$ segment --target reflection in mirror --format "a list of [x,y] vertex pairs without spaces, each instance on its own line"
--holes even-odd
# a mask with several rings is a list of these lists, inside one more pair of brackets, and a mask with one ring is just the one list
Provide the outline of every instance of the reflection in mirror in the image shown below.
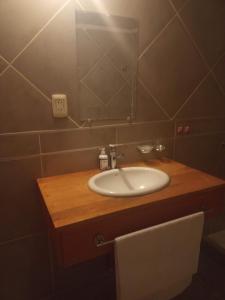
[[136,94],[137,53],[138,49],[138,26],[136,20],[129,18],[114,16],[109,16],[90,12],[76,11],[77,57],[79,76],[79,97],[80,121],[91,120],[122,120],[133,119]]

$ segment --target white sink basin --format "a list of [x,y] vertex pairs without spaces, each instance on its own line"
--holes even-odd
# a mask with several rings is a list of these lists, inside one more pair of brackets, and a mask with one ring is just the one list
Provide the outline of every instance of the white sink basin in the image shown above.
[[94,176],[89,179],[88,184],[89,188],[94,191],[100,194],[110,196],[118,196],[122,197],[143,195],[157,191],[165,187],[169,184],[170,179],[168,175],[164,172],[157,169],[144,167],[128,167],[126,168],[115,169],[103,172]]

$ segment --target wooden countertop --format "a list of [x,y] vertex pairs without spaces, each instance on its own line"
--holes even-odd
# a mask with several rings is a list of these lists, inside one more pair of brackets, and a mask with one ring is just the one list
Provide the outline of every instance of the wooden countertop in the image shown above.
[[172,178],[169,186],[160,191],[143,196],[133,197],[110,197],[100,195],[90,190],[87,185],[89,178],[98,173],[100,170],[92,170],[38,179],[38,185],[42,195],[44,203],[48,211],[52,224],[55,229],[60,229],[70,225],[94,219],[100,217],[117,213],[137,207],[148,205],[154,202],[165,201],[173,198],[177,198],[185,195],[189,195],[220,188],[225,188],[225,181],[171,160],[166,160],[162,161],[157,160],[148,162],[140,162],[123,165],[124,166],[144,166],[156,168],[164,171]]

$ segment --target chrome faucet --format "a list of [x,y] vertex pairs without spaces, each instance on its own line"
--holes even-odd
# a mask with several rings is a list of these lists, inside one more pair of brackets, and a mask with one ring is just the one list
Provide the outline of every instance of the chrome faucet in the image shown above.
[[121,159],[125,156],[124,155],[123,153],[117,153],[116,149],[117,147],[118,146],[114,144],[110,144],[109,147],[110,164],[110,168],[113,169],[117,168],[117,160]]

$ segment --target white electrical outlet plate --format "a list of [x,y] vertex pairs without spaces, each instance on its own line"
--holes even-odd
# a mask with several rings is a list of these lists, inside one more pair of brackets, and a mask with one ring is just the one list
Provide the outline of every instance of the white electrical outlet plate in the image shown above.
[[68,116],[68,109],[67,100],[67,96],[63,94],[55,94],[53,95],[52,96],[52,102],[53,116],[56,118],[64,118]]

